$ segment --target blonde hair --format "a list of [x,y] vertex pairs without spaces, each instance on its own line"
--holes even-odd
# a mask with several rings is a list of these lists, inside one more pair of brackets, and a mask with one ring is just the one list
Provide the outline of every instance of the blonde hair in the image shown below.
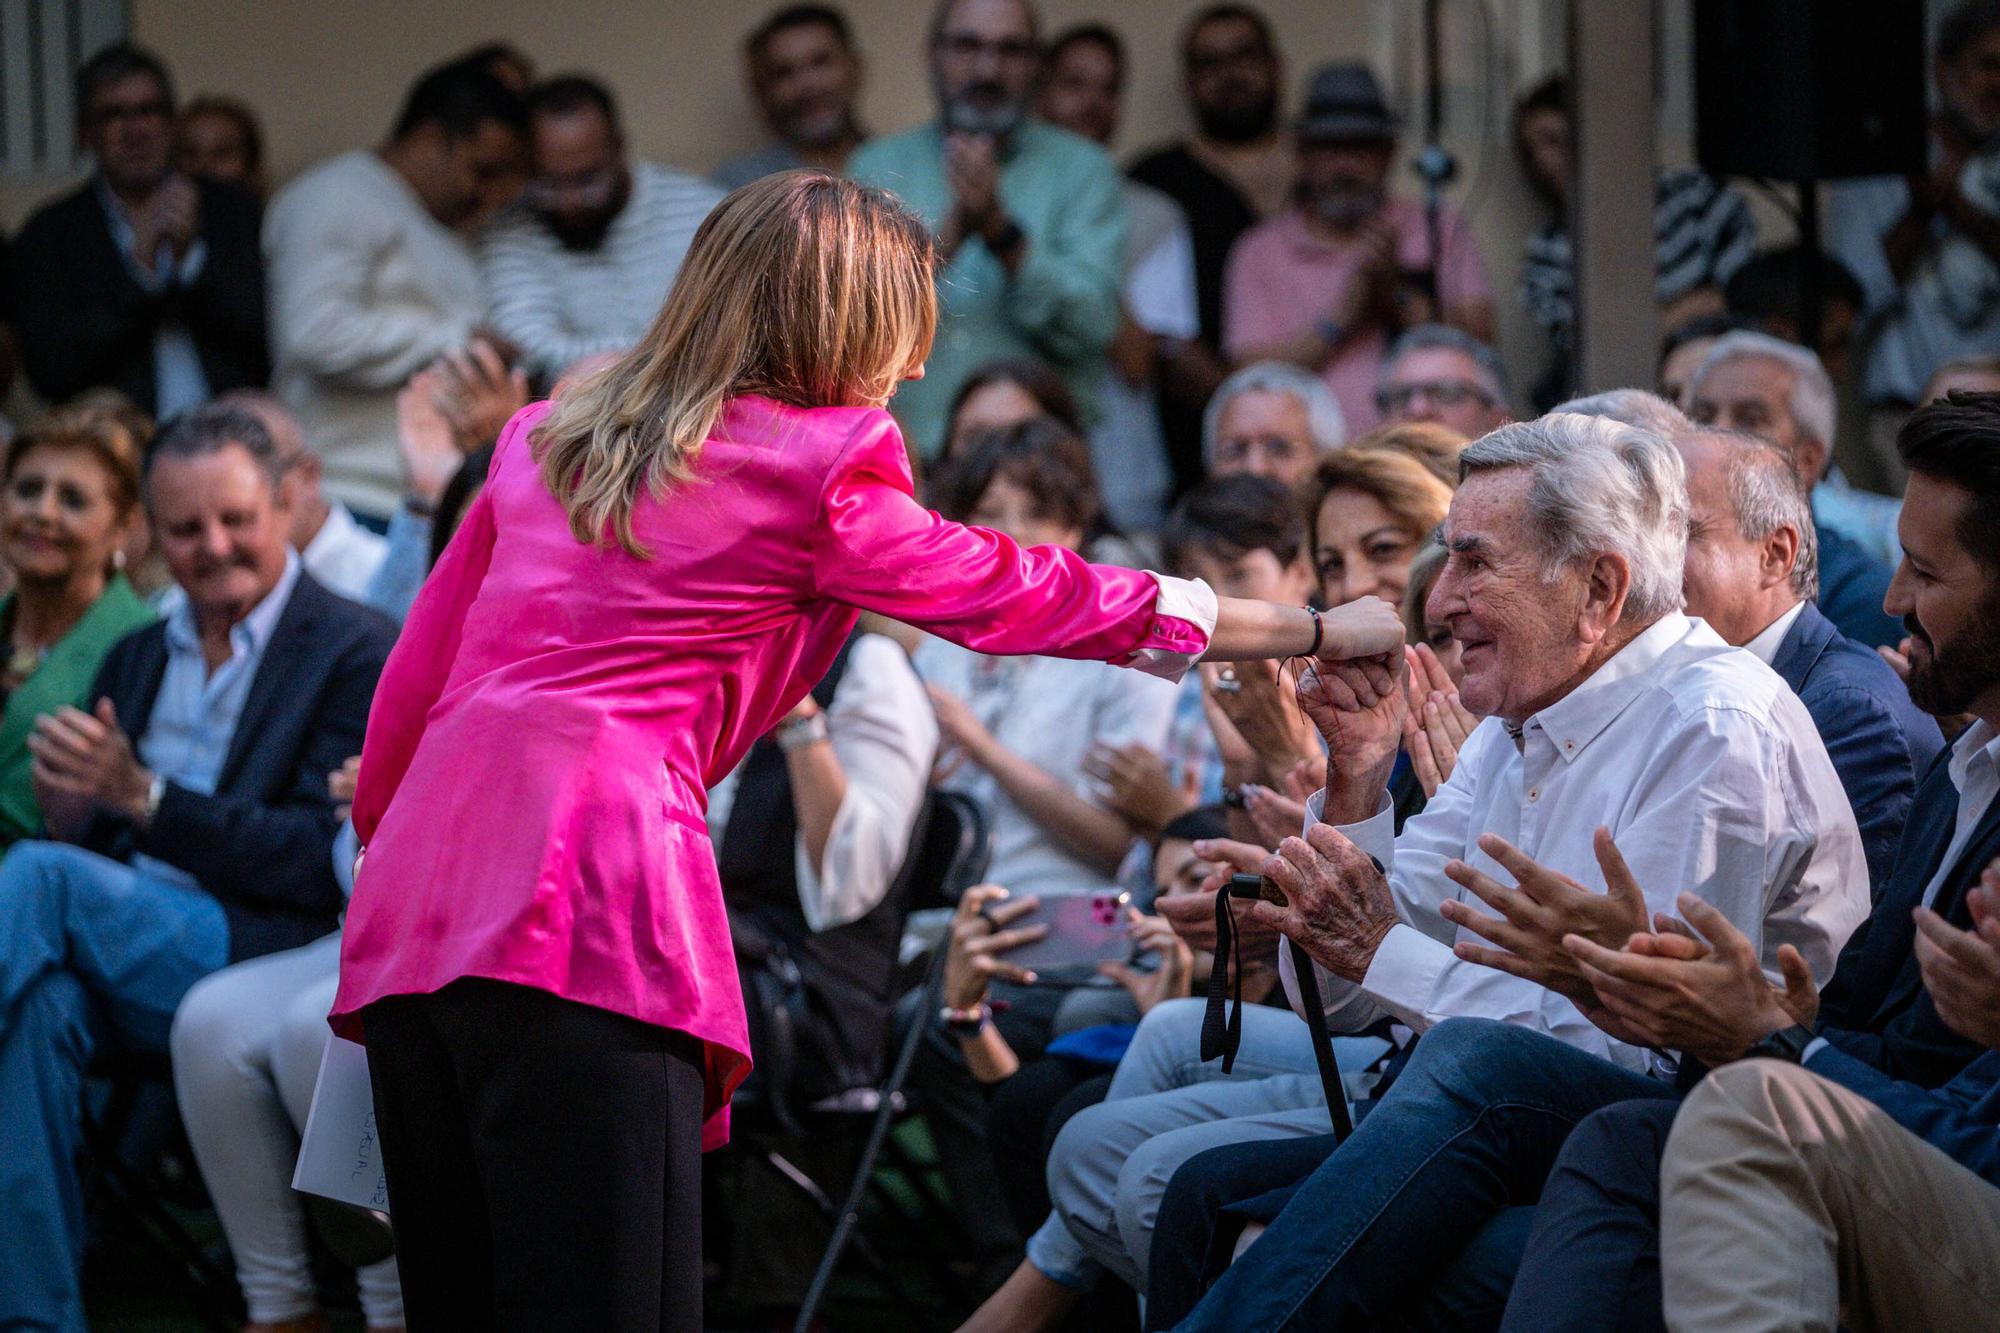
[[1385,450],[1406,454],[1421,463],[1449,486],[1455,488],[1458,477],[1458,457],[1469,444],[1469,439],[1458,432],[1437,422],[1393,422],[1353,441],[1349,448],[1365,450]]
[[644,557],[632,530],[632,513],[642,491],[657,496],[692,477],[691,464],[731,398],[755,392],[795,406],[882,405],[928,354],[936,327],[935,244],[925,223],[885,191],[817,172],[793,170],[764,178],[727,195],[701,224],[666,301],[644,338],[617,362],[580,380],[561,395],[531,442],[543,481],[565,508],[576,539],[595,545],[612,533],[627,552]]
[[83,405],[72,404],[53,408],[25,426],[6,447],[0,459],[0,480],[10,481],[23,458],[34,449],[77,450],[90,454],[108,476],[107,492],[117,518],[122,520],[132,511],[139,498],[142,455],[152,435],[150,419],[127,404],[98,401]]
[[1355,490],[1375,498],[1415,539],[1422,540],[1442,523],[1450,506],[1454,488],[1410,454],[1383,448],[1350,447],[1324,456],[1310,480],[1306,516],[1309,532],[1317,532],[1320,511],[1328,495],[1339,490]]

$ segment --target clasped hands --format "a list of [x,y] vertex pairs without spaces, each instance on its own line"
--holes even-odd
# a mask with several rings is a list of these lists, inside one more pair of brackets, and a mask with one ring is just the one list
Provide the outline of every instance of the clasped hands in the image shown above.
[[[1619,1040],[1689,1053],[1714,1066],[1737,1058],[1763,1037],[1788,1026],[1813,1024],[1819,998],[1808,964],[1790,944],[1777,950],[1783,986],[1767,980],[1751,941],[1711,904],[1687,892],[1676,899],[1685,922],[1657,913],[1645,930],[1645,899],[1607,831],[1599,829],[1594,847],[1609,890],[1597,895],[1490,835],[1480,845],[1518,880],[1513,890],[1456,861],[1446,873],[1501,915],[1489,916],[1460,901],[1442,905],[1446,918],[1500,947],[1495,950],[1461,941],[1456,956],[1538,982],[1571,998],[1596,1025]],[[1914,950],[1926,988],[1947,1027],[1989,1048],[2000,1049],[2000,860],[1994,861],[1967,895],[1970,928],[1958,928],[1930,908],[1915,908]],[[1621,943],[1615,937],[1637,923]]]
[[143,823],[154,776],[140,763],[109,699],[101,699],[92,713],[66,706],[38,719],[26,743],[32,759],[31,778],[36,797],[52,833],[59,837],[77,832],[93,812],[100,809]]
[[1738,1058],[1758,1040],[1790,1025],[1810,1025],[1817,1013],[1818,993],[1808,964],[1789,943],[1777,951],[1783,986],[1768,981],[1754,945],[1725,915],[1695,894],[1682,892],[1675,901],[1684,919],[1649,912],[1646,898],[1607,829],[1599,828],[1593,848],[1608,889],[1600,894],[1539,863],[1496,835],[1484,835],[1478,845],[1517,881],[1511,889],[1460,860],[1447,863],[1445,873],[1499,915],[1489,915],[1462,901],[1446,901],[1439,908],[1445,919],[1498,947],[1490,948],[1462,941],[1453,946],[1456,957],[1527,979],[1563,995],[1606,1034],[1631,1044],[1684,1052],[1714,1066]]

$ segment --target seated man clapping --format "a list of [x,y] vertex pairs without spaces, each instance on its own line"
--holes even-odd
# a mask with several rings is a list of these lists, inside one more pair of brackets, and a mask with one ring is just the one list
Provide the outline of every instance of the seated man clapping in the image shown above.
[[394,632],[387,620],[324,591],[286,544],[289,524],[277,452],[262,425],[238,408],[208,407],[186,414],[156,442],[145,472],[145,498],[166,561],[187,599],[166,621],[131,634],[111,650],[93,688],[94,710],[64,709],[43,720],[30,744],[38,799],[53,841],[18,842],[0,863],[0,1143],[0,1196],[7,1200],[7,1243],[0,1246],[0,1326],[80,1327],[77,1273],[83,1239],[77,1163],[83,1114],[81,1080],[96,1048],[109,1041],[163,1054],[174,1009],[193,982],[231,962],[303,944],[331,929],[342,899],[331,852],[338,823],[325,775],[360,748],[369,705]]

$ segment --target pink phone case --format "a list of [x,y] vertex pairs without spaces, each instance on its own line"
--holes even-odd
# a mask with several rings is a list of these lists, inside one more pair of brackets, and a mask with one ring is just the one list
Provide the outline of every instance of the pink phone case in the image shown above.
[[1042,939],[1026,943],[1001,955],[1008,962],[1032,969],[1126,960],[1132,956],[1133,944],[1127,930],[1125,908],[1130,896],[1122,891],[1103,890],[1076,894],[1044,895],[1037,910],[1009,924],[1014,928],[1043,924],[1049,929]]

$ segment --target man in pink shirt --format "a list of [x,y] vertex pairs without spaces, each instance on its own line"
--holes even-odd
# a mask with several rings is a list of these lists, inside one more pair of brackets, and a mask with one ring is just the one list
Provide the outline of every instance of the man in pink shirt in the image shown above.
[[1318,372],[1337,395],[1350,429],[1358,435],[1380,422],[1373,395],[1385,346],[1402,328],[1442,321],[1490,342],[1493,332],[1492,291],[1484,263],[1463,219],[1451,208],[1441,210],[1437,260],[1424,204],[1388,195],[1386,184],[1395,149],[1395,125],[1373,73],[1361,63],[1322,66],[1309,83],[1304,113],[1297,123],[1299,174],[1291,207],[1245,233],[1232,250],[1223,279],[1223,350],[1235,363],[1281,359]]

